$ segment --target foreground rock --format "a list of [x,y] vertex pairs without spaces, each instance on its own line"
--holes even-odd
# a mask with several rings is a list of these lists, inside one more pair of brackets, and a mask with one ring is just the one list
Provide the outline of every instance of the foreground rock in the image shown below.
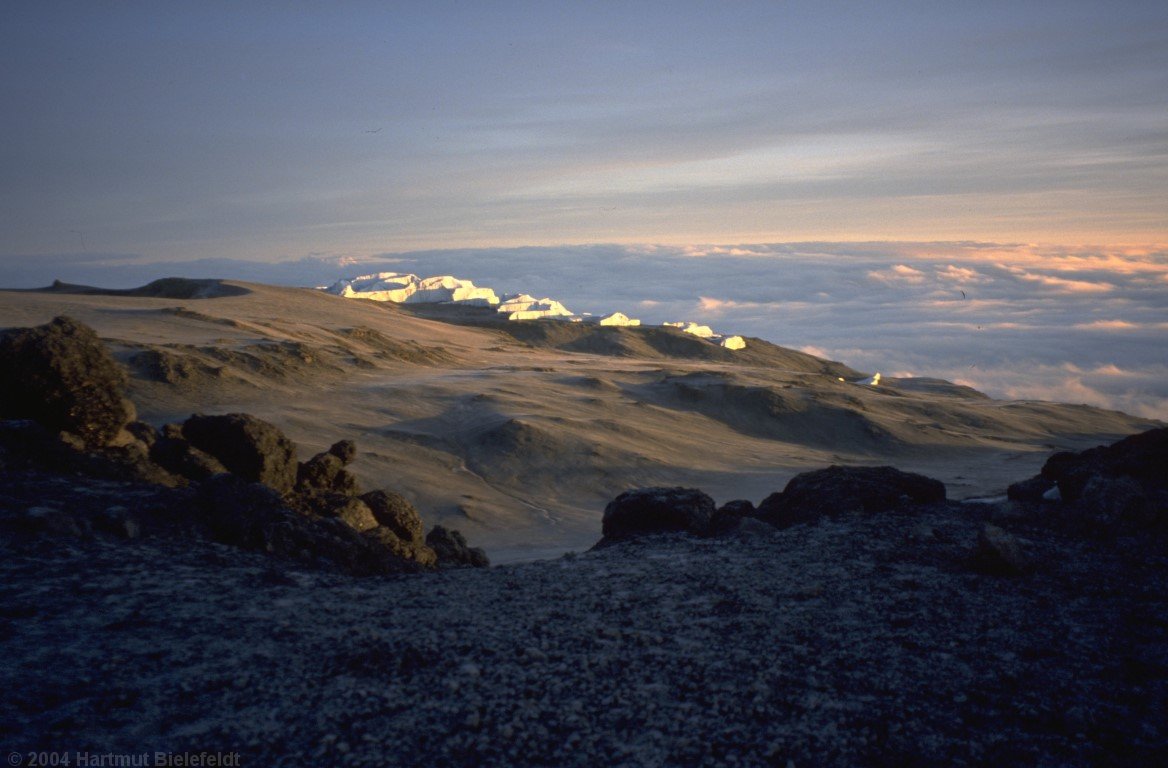
[[791,480],[782,492],[772,494],[760,503],[756,514],[761,519],[781,528],[800,523],[812,522],[822,517],[857,512],[869,514],[944,502],[946,498],[945,486],[938,481],[918,474],[900,471],[892,467],[831,467],[801,474]]
[[1010,486],[1010,498],[1025,503],[1076,526],[1085,526],[1096,531],[1115,533],[1168,525],[1168,428],[1158,428],[1134,435],[1107,446],[1101,446],[1077,453],[1063,452],[1051,456],[1037,476]]
[[482,549],[469,547],[465,538],[459,531],[436,525],[426,537],[426,544],[436,555],[438,564],[447,567],[458,567],[462,566],[479,567],[485,567],[489,565],[488,557]]
[[134,417],[134,408],[125,397],[126,375],[91,328],[62,315],[44,326],[6,331],[0,334],[0,419],[31,419],[50,429],[78,435],[88,447],[99,447],[111,444]]
[[712,498],[698,489],[675,487],[651,487],[626,491],[618,496],[605,507],[602,521],[603,545],[642,536],[660,533],[683,532],[699,535],[707,535],[717,508]]
[[281,431],[270,424],[248,414],[233,413],[213,416],[194,415],[183,424],[182,434],[192,445],[218,460],[232,473],[248,481],[262,483],[282,493],[293,490],[297,477],[297,465],[294,445]]

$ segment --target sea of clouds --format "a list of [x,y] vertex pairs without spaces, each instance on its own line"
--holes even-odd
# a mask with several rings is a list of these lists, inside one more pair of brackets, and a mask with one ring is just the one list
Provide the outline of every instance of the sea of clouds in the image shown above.
[[89,261],[40,259],[9,270],[9,285],[45,285],[53,278],[124,288],[163,276],[224,277],[293,285],[321,285],[343,277],[385,270],[429,275],[452,274],[495,289],[557,298],[576,313],[621,311],[650,323],[681,320],[701,321],[721,333],[754,336],[889,376],[932,376],[970,385],[995,397],[1085,403],[1168,421],[1168,253],[1110,249],[1080,249],[976,243],[790,243],[736,246],[635,246],[607,245],[425,251],[363,258],[315,257],[272,264],[224,260],[150,264],[129,257],[91,257]]

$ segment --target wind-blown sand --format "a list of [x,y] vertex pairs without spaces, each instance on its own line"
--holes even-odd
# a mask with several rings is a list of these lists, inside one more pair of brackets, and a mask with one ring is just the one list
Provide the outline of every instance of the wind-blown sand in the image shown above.
[[586,548],[598,538],[603,504],[628,487],[652,485],[701,486],[720,503],[738,497],[758,501],[800,471],[833,463],[890,464],[941,479],[955,498],[1000,494],[1008,482],[1031,476],[1053,450],[1082,448],[1149,428],[1154,422],[1085,406],[990,400],[967,388],[933,380],[882,380],[878,388],[856,384],[866,373],[752,338],[743,350],[730,351],[672,328],[601,327],[551,322],[508,322],[492,309],[422,305],[407,307],[335,297],[318,291],[225,281],[172,280],[130,291],[103,291],[72,286],[0,293],[0,327],[37,325],[64,313],[94,327],[133,373],[131,393],[143,419],[158,425],[199,412],[247,411],[279,425],[308,456],[341,438],[356,438],[362,454],[351,468],[366,487],[394,487],[413,501],[428,521],[460,529],[499,562]]

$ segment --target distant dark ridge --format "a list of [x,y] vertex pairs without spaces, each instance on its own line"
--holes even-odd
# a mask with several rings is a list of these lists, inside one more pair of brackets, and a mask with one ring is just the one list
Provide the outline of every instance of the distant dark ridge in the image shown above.
[[251,293],[250,289],[241,286],[228,284],[219,279],[193,279],[173,277],[157,279],[141,287],[129,289],[110,289],[65,283],[56,279],[50,287],[32,290],[38,292],[92,295],[125,296],[189,300],[193,299],[214,298],[245,295]]

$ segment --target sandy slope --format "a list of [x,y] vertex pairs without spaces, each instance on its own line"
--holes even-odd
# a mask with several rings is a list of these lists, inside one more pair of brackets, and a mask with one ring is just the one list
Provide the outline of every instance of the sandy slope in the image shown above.
[[0,327],[34,325],[66,313],[94,327],[134,373],[132,395],[144,420],[159,424],[199,412],[246,410],[280,425],[308,455],[341,438],[354,437],[363,451],[353,467],[365,486],[396,488],[416,502],[429,522],[456,526],[500,561],[584,547],[597,540],[604,503],[630,486],[660,484],[700,486],[721,502],[740,497],[758,501],[799,471],[832,463],[886,463],[936,476],[959,498],[1000,492],[1011,481],[1031,476],[1053,449],[1085,447],[1151,427],[1146,420],[1083,406],[995,401],[943,382],[918,380],[871,388],[837,380],[861,375],[841,365],[751,339],[747,350],[730,352],[667,328],[588,328],[552,323],[506,324],[487,311],[400,307],[327,295],[317,291],[217,281],[177,281],[142,290],[104,293],[77,289],[0,293]]

